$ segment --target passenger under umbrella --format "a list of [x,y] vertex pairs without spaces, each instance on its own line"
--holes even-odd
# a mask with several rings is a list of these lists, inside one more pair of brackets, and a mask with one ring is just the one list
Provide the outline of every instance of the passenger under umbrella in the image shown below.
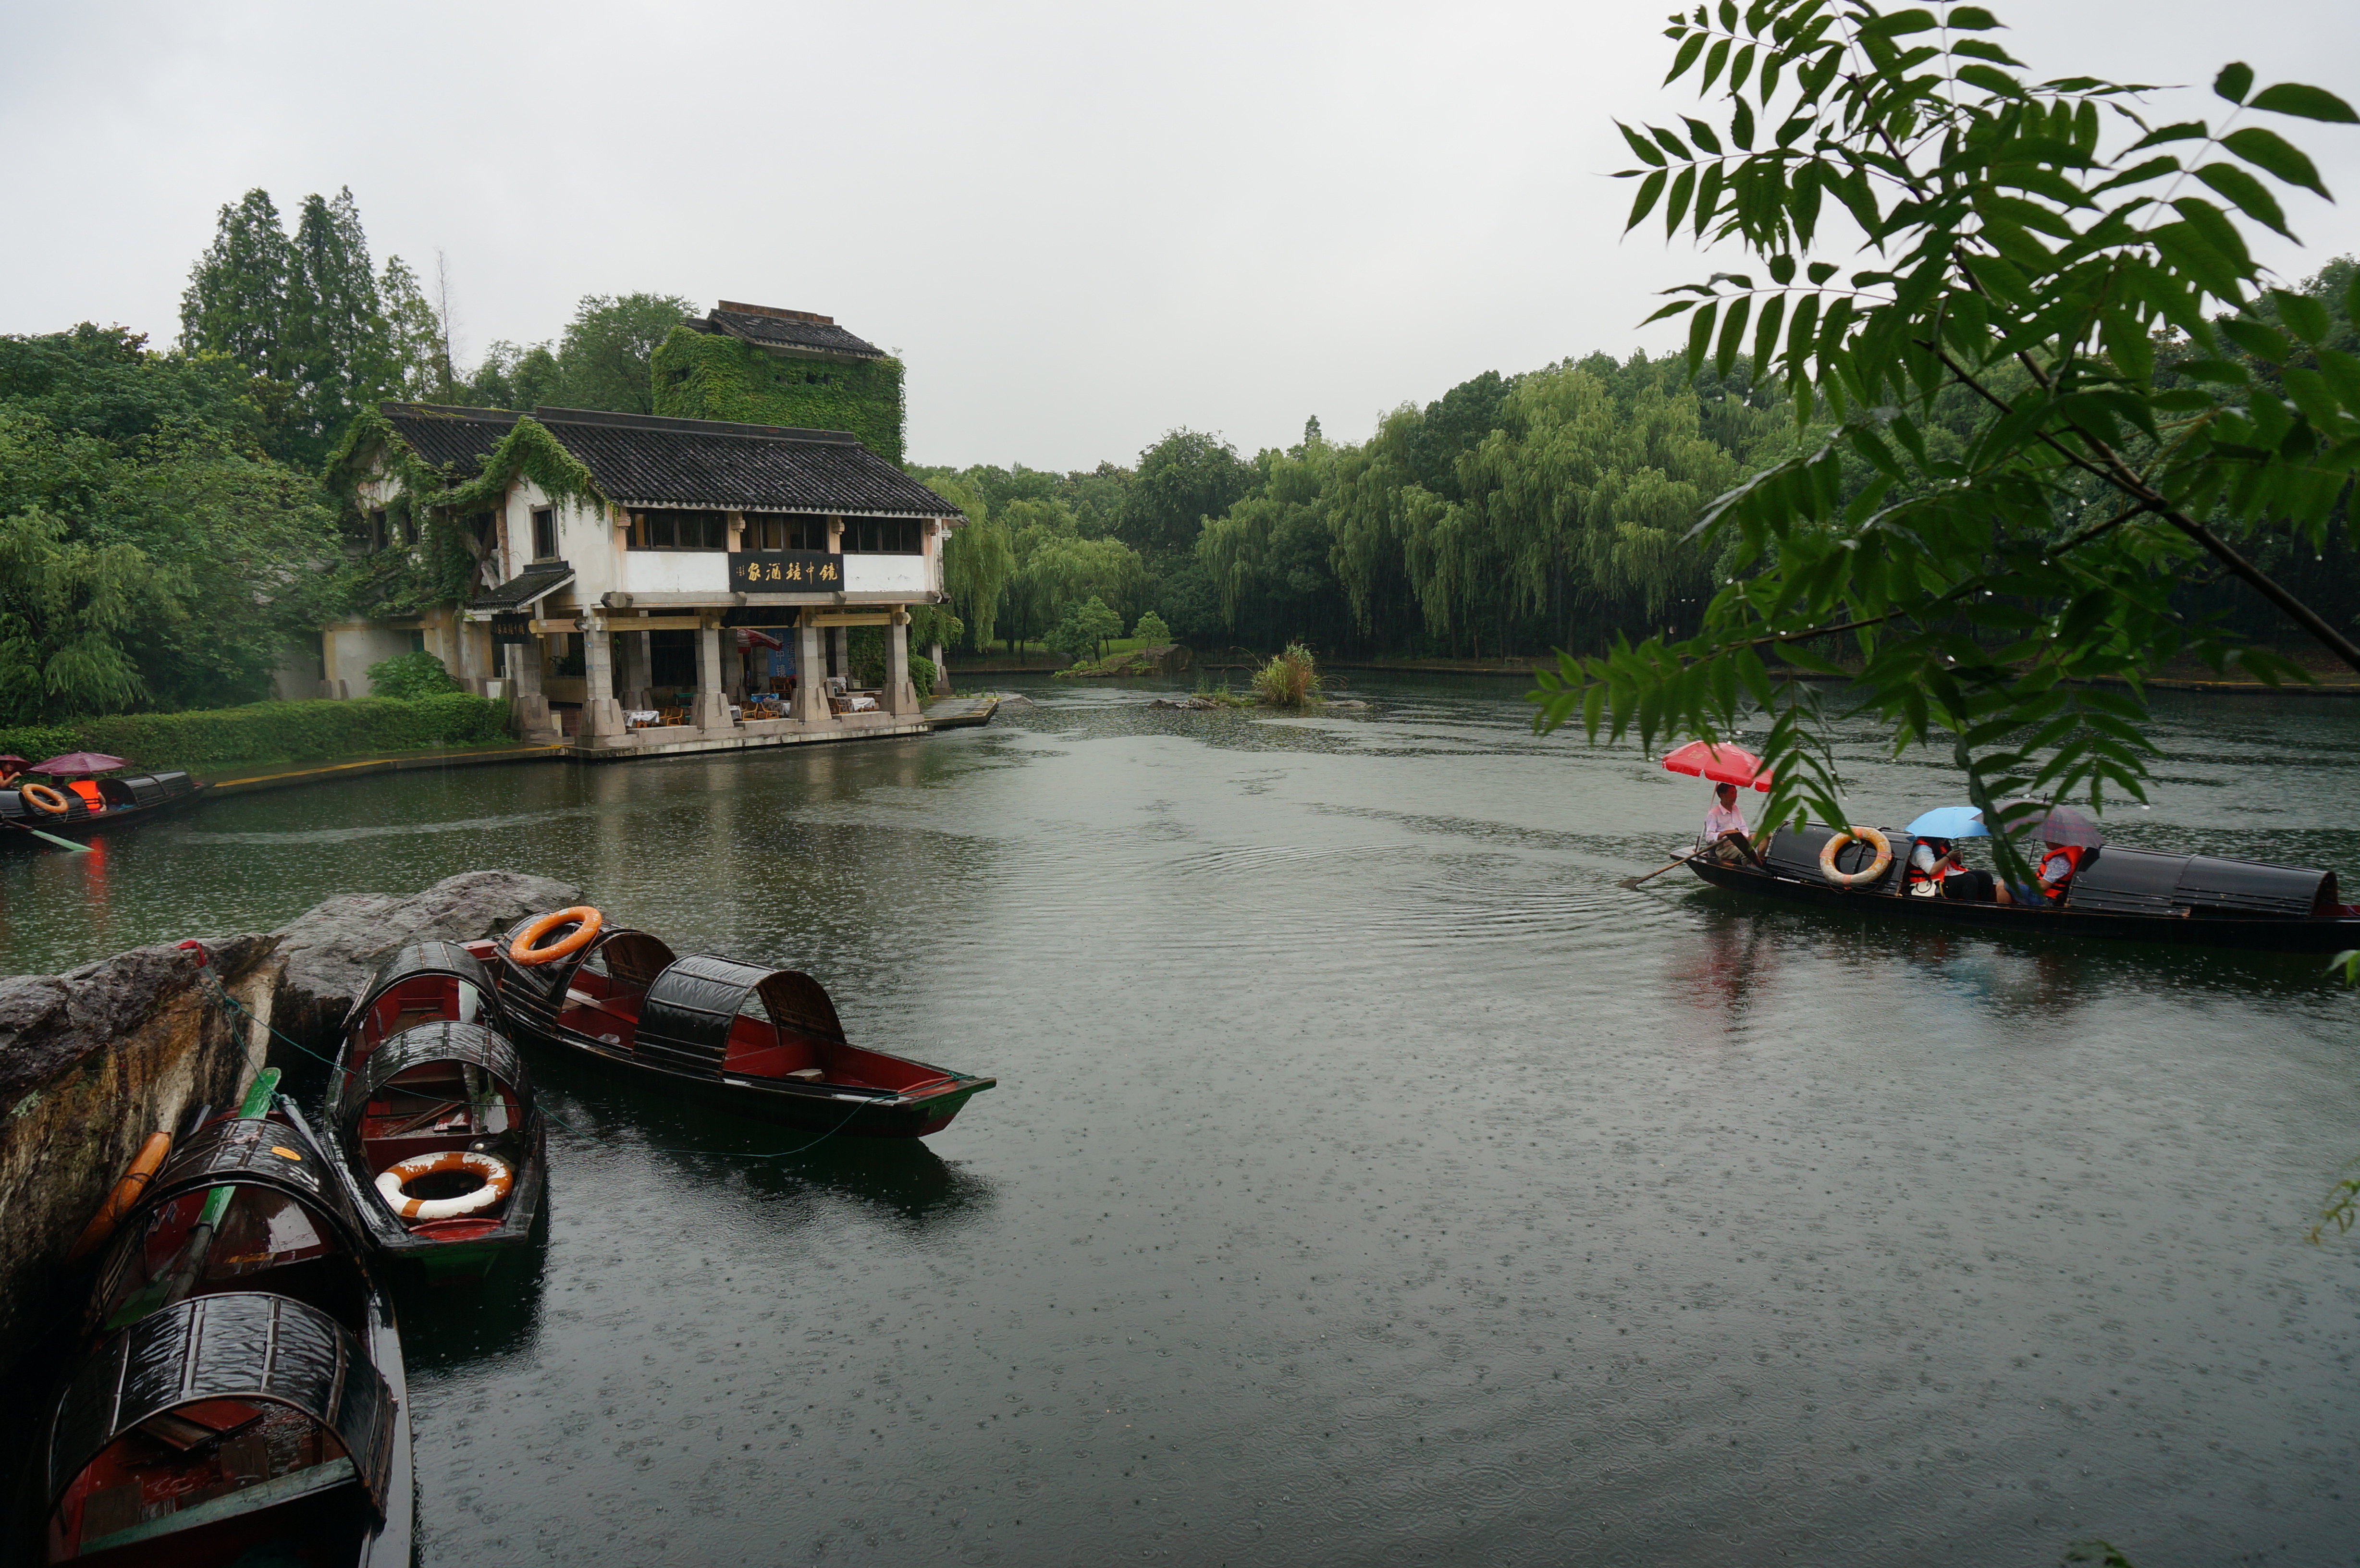
[[1955,843],[1945,838],[1921,837],[1914,844],[1908,858],[1908,893],[1914,897],[1939,897],[1961,902],[2013,902],[2005,887],[1996,884],[1991,873],[1964,866]]
[[1716,785],[1715,804],[1708,810],[1703,833],[1710,857],[1723,864],[1735,865],[1748,862],[1760,866],[1763,858],[1751,843],[1749,828],[1737,803],[1738,789],[1734,784],[1724,782]]

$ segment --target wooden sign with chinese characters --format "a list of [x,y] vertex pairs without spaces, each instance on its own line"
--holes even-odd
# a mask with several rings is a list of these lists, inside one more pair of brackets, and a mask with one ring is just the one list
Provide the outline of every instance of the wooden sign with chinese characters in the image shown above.
[[844,588],[843,557],[827,551],[777,551],[733,552],[728,555],[729,583],[732,591],[759,593],[835,593]]

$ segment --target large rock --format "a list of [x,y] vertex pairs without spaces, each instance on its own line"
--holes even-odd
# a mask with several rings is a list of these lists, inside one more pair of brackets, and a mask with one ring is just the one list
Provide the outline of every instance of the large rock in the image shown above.
[[274,938],[248,935],[205,939],[208,967],[191,952],[169,944],[137,949],[59,975],[0,978],[0,1362],[17,1357],[85,1285],[63,1267],[66,1251],[149,1132],[175,1130],[196,1105],[230,1106],[263,1063],[268,1037],[222,1001],[216,982],[250,1013],[267,1011]]
[[272,1026],[310,1045],[330,1039],[379,961],[405,943],[431,940],[464,941],[497,935],[527,916],[579,904],[582,891],[574,885],[535,876],[504,871],[475,871],[451,877],[415,895],[349,894],[327,899],[277,931],[282,962],[272,1004]]

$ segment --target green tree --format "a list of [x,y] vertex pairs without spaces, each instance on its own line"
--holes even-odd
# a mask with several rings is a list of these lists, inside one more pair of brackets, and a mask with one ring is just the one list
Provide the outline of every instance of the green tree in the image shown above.
[[1203,519],[1221,515],[1252,488],[1255,474],[1231,446],[1212,435],[1182,428],[1173,430],[1142,453],[1136,474],[1122,493],[1112,528],[1117,536],[1146,556],[1183,554],[1192,550]]
[[1048,646],[1079,661],[1087,656],[1102,656],[1104,641],[1120,636],[1123,626],[1120,616],[1096,595],[1067,604],[1045,640]]
[[[2288,229],[2272,181],[2324,193],[2311,161],[2271,127],[2288,118],[2360,123],[2334,94],[2290,82],[2261,89],[2243,64],[2219,73],[2217,116],[2152,126],[2136,111],[2136,89],[2087,77],[2037,82],[1991,36],[1998,22],[1979,5],[1878,13],[1861,0],[1760,0],[1674,21],[1674,71],[1720,100],[1714,121],[1624,131],[1640,164],[1633,224],[1660,209],[1667,227],[1743,246],[1758,266],[1679,289],[1661,313],[1689,316],[1688,367],[1728,376],[1749,347],[1756,377],[1782,379],[1806,425],[1823,409],[1826,429],[1708,506],[1697,532],[1723,579],[1697,633],[1561,660],[1536,694],[1544,728],[1579,717],[1590,733],[1725,735],[1755,709],[1774,715],[1765,746],[1778,776],[1765,819],[1843,818],[1839,774],[1812,689],[1777,677],[1764,654],[1830,671],[1841,648],[1858,663],[1850,700],[1891,724],[1895,748],[1942,745],[1987,812],[2010,795],[2139,796],[2152,744],[2137,681],[2181,654],[2277,681],[2300,671],[2214,620],[2190,618],[2173,601],[2183,578],[2211,573],[2244,585],[2356,669],[2360,648],[2253,563],[2254,547],[2277,539],[2323,547],[2360,452],[2360,359],[2333,346],[2334,320],[2313,296],[2262,287],[2245,228]],[[1854,268],[1823,257],[1822,212],[1840,207],[1862,237]],[[2128,691],[2088,685],[2094,676],[2129,679]],[[2011,872],[2021,859],[2004,837],[1995,851]]]
[[99,545],[70,539],[67,524],[35,509],[0,517],[0,715],[12,724],[30,723],[128,708],[144,701],[148,691],[137,665],[123,647],[123,635],[145,618],[179,619],[186,614],[142,552],[127,543]]
[[1161,616],[1152,610],[1140,615],[1131,635],[1145,647],[1156,647],[1172,643],[1173,636],[1169,626]]
[[268,192],[258,188],[249,191],[238,203],[219,209],[215,238],[192,269],[180,309],[183,348],[224,354],[256,378],[281,379],[281,336],[287,307],[291,256],[279,215]]
[[471,401],[480,406],[527,410],[547,404],[553,405],[562,373],[555,354],[546,343],[523,349],[506,340],[496,340],[488,347],[467,386]]
[[1008,525],[993,517],[980,494],[956,479],[936,478],[926,481],[932,489],[960,507],[967,520],[951,533],[944,547],[943,570],[945,590],[958,611],[962,632],[971,647],[978,648],[989,639],[1003,597],[1018,569]]
[[449,326],[444,307],[428,298],[416,273],[397,255],[387,259],[377,288],[385,326],[385,354],[390,368],[387,389],[407,399],[452,403],[464,397],[464,390],[456,380],[451,352]]
[[279,338],[280,376],[292,388],[290,454],[306,466],[315,466],[332,449],[348,419],[360,407],[377,400],[395,384],[396,369],[365,234],[349,187],[331,200],[315,194],[306,197],[288,255],[284,309]]
[[699,311],[694,303],[680,297],[635,293],[619,296],[591,296],[583,298],[556,350],[557,382],[548,392],[558,406],[642,414],[654,412],[651,364],[655,349],[674,327]]

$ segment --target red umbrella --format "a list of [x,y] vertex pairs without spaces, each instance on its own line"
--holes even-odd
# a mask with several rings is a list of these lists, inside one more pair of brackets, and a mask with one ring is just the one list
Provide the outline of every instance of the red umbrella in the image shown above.
[[1763,769],[1761,759],[1738,746],[1697,741],[1676,749],[1662,760],[1667,770],[1767,792],[1772,788],[1774,775]]
[[72,752],[50,758],[32,768],[30,771],[55,778],[90,776],[126,767],[126,759],[107,755],[86,752]]

